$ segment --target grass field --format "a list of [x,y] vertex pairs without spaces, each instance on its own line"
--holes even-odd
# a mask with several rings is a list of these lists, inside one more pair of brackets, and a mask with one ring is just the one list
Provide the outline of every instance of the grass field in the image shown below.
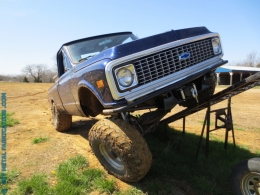
[[[61,191],[58,193],[58,189],[65,189],[66,184],[76,182],[75,194],[174,194],[178,195],[223,194],[231,194],[229,177],[232,168],[235,164],[243,159],[260,156],[260,119],[259,112],[260,104],[259,100],[260,94],[260,88],[255,88],[232,98],[232,109],[237,147],[233,147],[230,136],[227,150],[224,149],[224,130],[219,130],[210,134],[210,150],[208,158],[205,158],[205,139],[203,139],[198,158],[195,158],[200,133],[205,114],[205,109],[186,118],[186,134],[182,135],[182,120],[170,123],[166,135],[162,127],[158,127],[158,131],[145,136],[153,157],[152,167],[148,173],[140,182],[132,183],[125,183],[106,173],[92,152],[88,142],[88,132],[91,127],[101,116],[94,118],[73,117],[73,125],[71,130],[66,133],[56,132],[52,124],[51,114],[47,98],[47,91],[51,84],[19,83],[0,83],[0,92],[7,92],[7,110],[14,123],[7,128],[7,164],[9,193],[24,194],[24,190],[38,189],[35,182],[42,187],[33,194],[40,194],[41,189],[52,194],[65,194]],[[86,162],[82,167],[73,168],[73,175],[70,171],[72,179],[64,177],[60,178],[59,174],[64,175],[59,168],[76,158]],[[101,179],[105,184],[98,184],[93,181],[89,188],[85,182],[90,179],[84,175],[88,169],[98,172]],[[178,112],[184,108],[176,107],[169,115]],[[216,108],[226,107],[226,102],[221,102]],[[224,88],[216,88],[221,91]]]

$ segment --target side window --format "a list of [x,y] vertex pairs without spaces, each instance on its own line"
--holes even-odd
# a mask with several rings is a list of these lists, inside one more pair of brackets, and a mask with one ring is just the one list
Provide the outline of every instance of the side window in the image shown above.
[[62,54],[63,58],[63,62],[64,70],[65,72],[71,68],[71,64],[69,63],[65,54],[63,52]]

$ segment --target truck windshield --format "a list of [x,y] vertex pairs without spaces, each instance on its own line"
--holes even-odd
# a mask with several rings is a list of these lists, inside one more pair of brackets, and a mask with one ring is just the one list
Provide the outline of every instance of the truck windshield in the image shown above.
[[74,63],[78,63],[91,58],[92,57],[109,48],[122,44],[130,42],[139,38],[132,34],[119,34],[117,35],[113,35],[104,37],[104,36],[96,38],[85,40],[83,40],[79,42],[73,43],[67,46],[70,55]]

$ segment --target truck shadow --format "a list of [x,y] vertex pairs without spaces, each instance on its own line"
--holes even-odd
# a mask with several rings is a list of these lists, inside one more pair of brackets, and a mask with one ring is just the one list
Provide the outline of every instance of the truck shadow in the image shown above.
[[65,133],[73,135],[79,135],[86,139],[87,141],[88,139],[88,135],[89,131],[91,128],[98,120],[94,118],[83,118],[72,122],[72,126],[70,130],[65,132]]
[[224,140],[221,140],[212,136],[211,137],[209,145],[209,154],[207,159],[205,155],[205,139],[203,138],[198,157],[196,160],[196,153],[200,136],[198,135],[186,132],[183,136],[182,131],[180,131],[167,127],[167,138],[163,133],[159,131],[146,135],[145,138],[153,155],[153,160],[152,165],[147,175],[139,182],[134,185],[139,189],[150,194],[196,194],[203,194],[207,195],[212,194],[216,195],[217,194],[221,195],[234,194],[231,192],[230,179],[230,175],[233,167],[242,160],[260,156],[259,152],[255,153],[250,152],[248,148],[244,146],[238,146],[234,147],[233,143],[228,143],[226,151],[224,148]]
[[[182,130],[176,130],[168,126],[166,135],[162,129],[159,129],[155,132],[145,135],[144,137],[152,153],[153,157],[151,168],[145,177],[140,181],[135,183],[131,183],[136,189],[141,191],[150,195],[164,194],[185,195],[199,195],[203,194],[207,195],[212,194],[227,195],[232,194],[230,184],[230,174],[233,166],[242,160],[260,156],[259,152],[253,153],[246,146],[238,146],[234,147],[232,142],[228,143],[226,151],[224,148],[224,140],[221,140],[212,136],[211,137],[209,145],[209,154],[207,158],[205,156],[205,138],[202,139],[200,151],[197,160],[196,157],[196,153],[200,136],[192,133],[188,133],[182,134]],[[71,130],[65,133],[80,135],[88,141],[88,133],[91,128],[98,120],[96,119],[84,119],[82,120],[74,121]]]

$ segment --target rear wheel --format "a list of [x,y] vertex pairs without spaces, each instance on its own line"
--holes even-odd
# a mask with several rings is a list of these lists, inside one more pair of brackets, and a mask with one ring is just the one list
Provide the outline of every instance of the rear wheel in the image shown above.
[[152,160],[152,155],[145,141],[139,132],[132,126],[121,119],[115,118],[110,118],[98,121],[91,129],[89,133],[89,142],[92,149],[94,153],[104,167],[111,173],[120,179],[127,182],[134,182],[139,180],[144,177],[149,170]]
[[260,158],[253,158],[251,159],[242,161],[234,167],[232,171],[231,178],[232,189],[235,195],[260,195]]
[[53,123],[55,127],[56,130],[62,132],[66,131],[71,127],[72,123],[72,117],[71,115],[65,114],[59,111],[54,103],[52,105],[52,109]]

